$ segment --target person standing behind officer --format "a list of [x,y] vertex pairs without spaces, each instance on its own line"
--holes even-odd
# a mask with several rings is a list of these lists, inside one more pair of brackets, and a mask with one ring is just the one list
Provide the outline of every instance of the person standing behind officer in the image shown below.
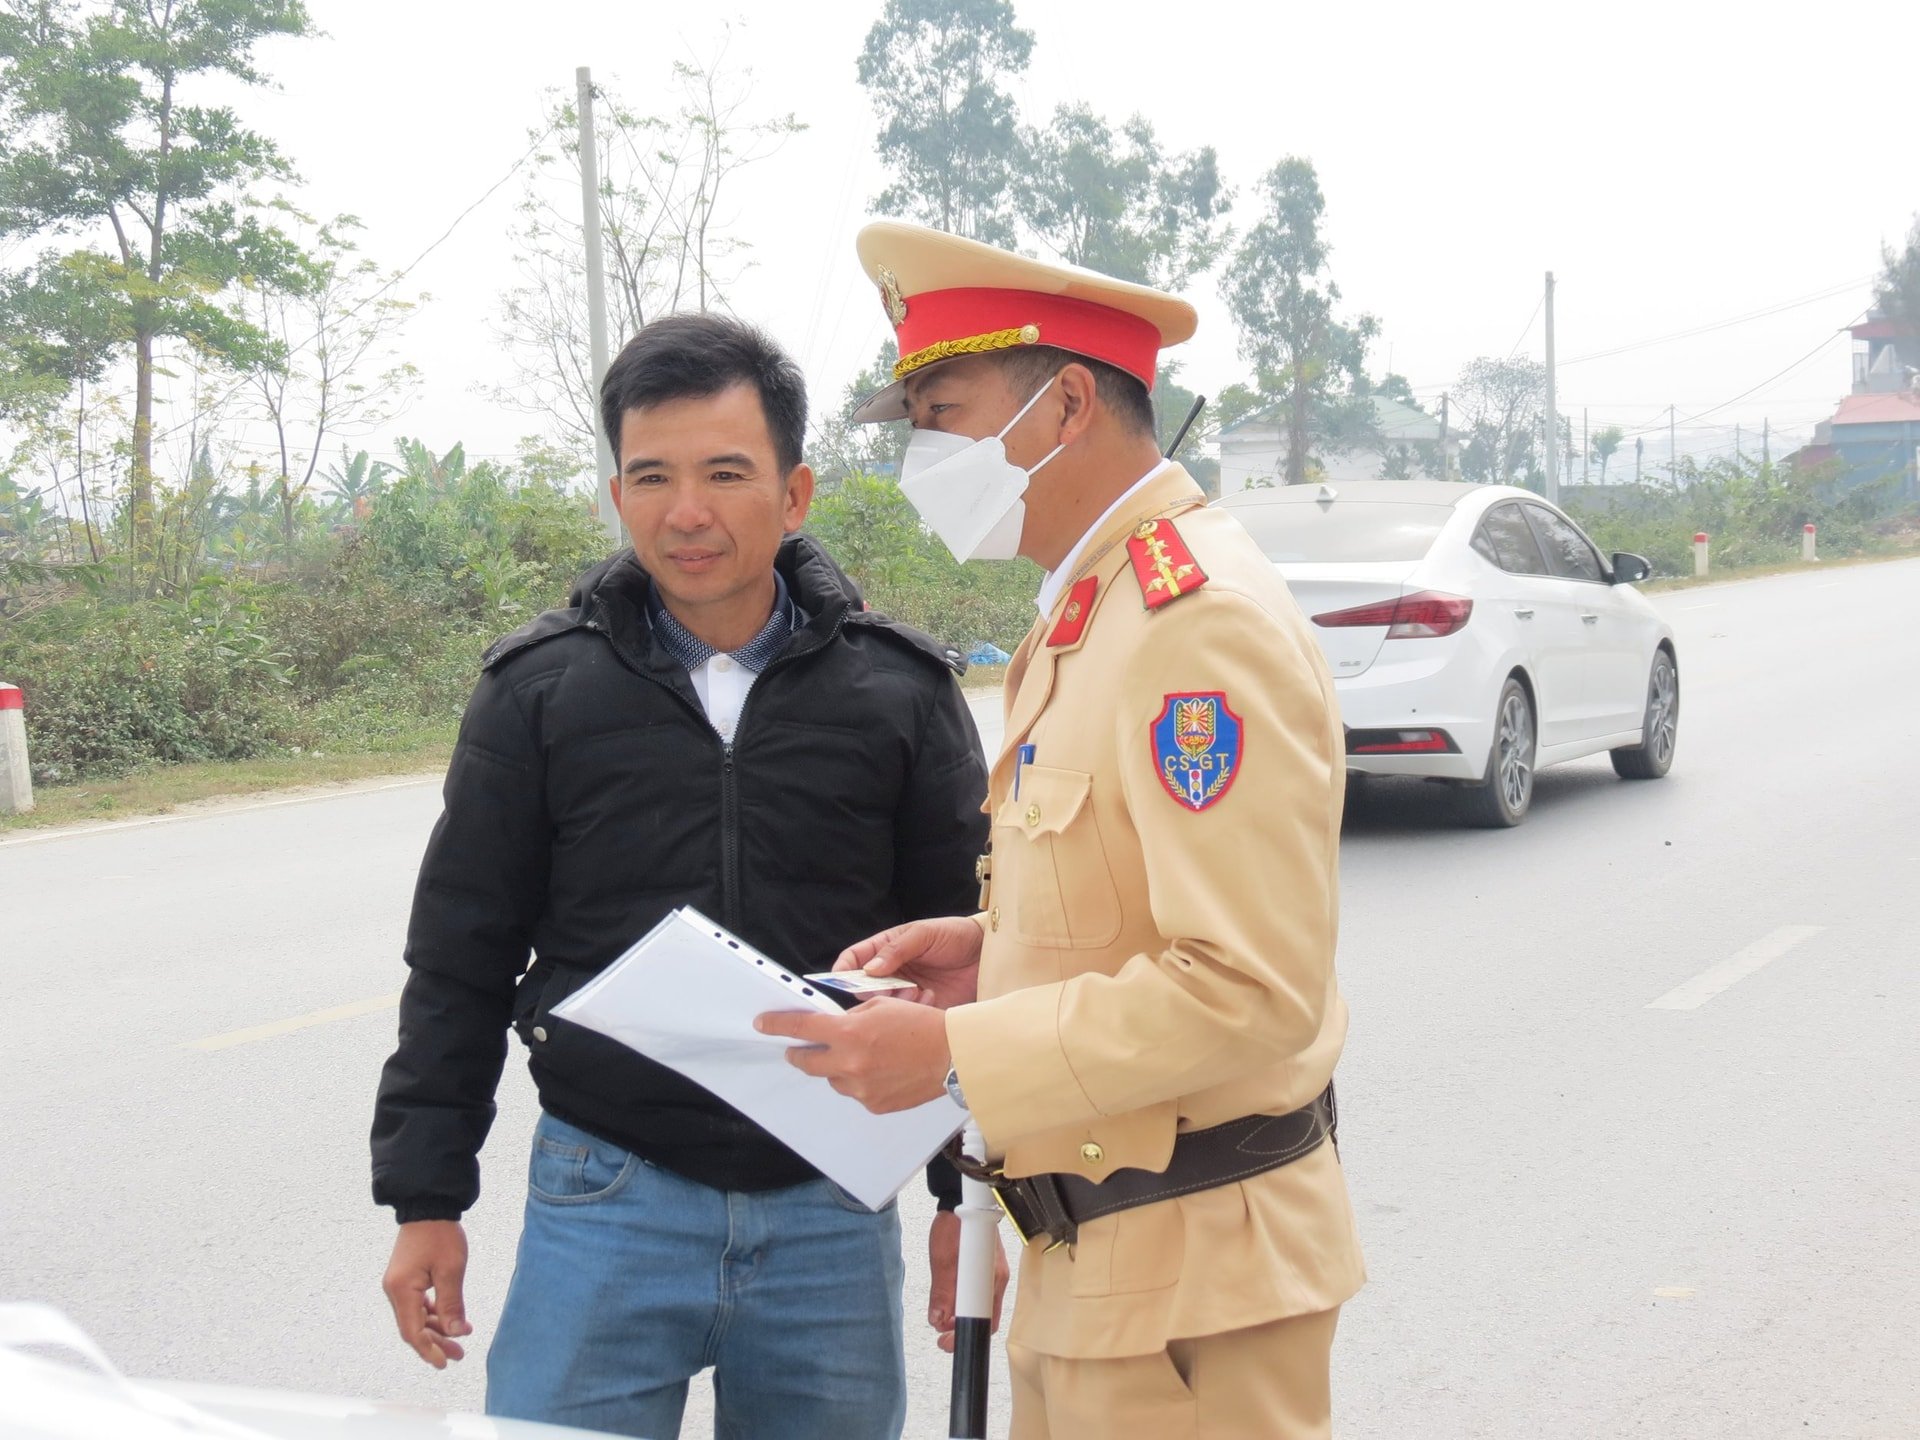
[[1196,483],[1158,453],[1150,394],[1159,348],[1192,335],[1194,310],[1172,296],[907,225],[880,223],[863,230],[858,247],[900,339],[896,382],[863,405],[861,419],[911,419],[901,487],[958,559],[1029,557],[1046,570],[1037,621],[1008,665],[1005,738],[989,775],[993,844],[975,914],[888,927],[837,962],[915,980],[922,1003],[878,998],[840,1017],[761,1016],[761,1029],[810,1042],[788,1059],[883,1113],[947,1091],[971,1110],[997,1163],[986,1173],[1027,1238],[1010,1341],[1014,1436],[1298,1439],[1330,1435],[1329,1355],[1339,1308],[1365,1280],[1336,1147],[1331,1078],[1348,1023],[1334,974],[1344,749],[1330,678],[1303,618],[1271,565],[1228,513],[1207,509]]
[[[679,1433],[690,1376],[713,1368],[717,1433],[805,1440],[894,1440],[905,1416],[898,1211],[870,1212],[756,1125],[695,1083],[551,1012],[677,906],[693,905],[795,972],[818,970],[862,934],[968,904],[984,826],[979,741],[942,646],[860,607],[826,554],[799,535],[813,487],[800,453],[808,407],[799,369],[758,332],[727,318],[684,314],[647,325],[613,361],[602,388],[602,419],[620,468],[608,485],[634,546],[581,581],[569,608],[546,613],[490,649],[445,780],[445,807],[422,862],[408,938],[398,1046],[381,1077],[372,1141],[375,1200],[395,1208],[400,1229],[384,1284],[403,1337],[431,1365],[462,1358],[466,1240],[458,1219],[479,1194],[477,1155],[491,1123],[510,1025],[527,1045],[540,1100],[517,1265],[488,1361],[488,1413],[668,1440]],[[950,1259],[957,1223],[936,1218],[933,1255]]]

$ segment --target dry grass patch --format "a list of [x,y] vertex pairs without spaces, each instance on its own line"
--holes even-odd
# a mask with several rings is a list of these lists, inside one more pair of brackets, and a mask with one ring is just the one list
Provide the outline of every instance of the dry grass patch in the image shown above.
[[44,787],[36,791],[36,809],[22,815],[0,815],[0,832],[105,821],[167,813],[196,802],[314,786],[336,785],[384,776],[444,771],[452,749],[452,728],[441,734],[424,736],[415,744],[377,753],[310,753],[241,761],[175,765],[145,770],[117,779]]

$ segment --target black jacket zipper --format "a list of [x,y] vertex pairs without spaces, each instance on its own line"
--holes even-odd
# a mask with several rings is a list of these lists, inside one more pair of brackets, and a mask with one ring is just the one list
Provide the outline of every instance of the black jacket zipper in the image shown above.
[[[741,922],[739,859],[740,842],[737,774],[733,741],[721,741],[721,858],[722,912],[720,924],[737,931]],[[638,663],[597,616],[585,622],[586,628],[603,635],[623,665],[638,676],[667,690],[718,737],[706,712],[669,683]],[[791,650],[776,657],[761,672],[750,689],[734,728],[736,737],[742,732],[747,712],[763,679],[781,666],[825,648],[839,636],[848,612],[843,609],[819,643],[802,650]]]

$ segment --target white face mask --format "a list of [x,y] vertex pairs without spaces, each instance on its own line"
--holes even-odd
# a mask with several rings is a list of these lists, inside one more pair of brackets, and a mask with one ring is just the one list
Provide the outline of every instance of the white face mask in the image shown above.
[[1003,438],[1052,386],[1055,376],[1042,386],[997,435],[979,439],[928,429],[914,429],[901,464],[901,489],[922,519],[961,563],[975,559],[1015,559],[1024,523],[1024,496],[1032,476],[1065,448],[1061,444],[1028,471],[1008,461]]

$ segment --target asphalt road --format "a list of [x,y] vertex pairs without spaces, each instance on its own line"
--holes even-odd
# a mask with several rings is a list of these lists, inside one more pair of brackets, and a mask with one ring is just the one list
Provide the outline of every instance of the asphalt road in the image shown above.
[[[1409,781],[1375,785],[1352,814],[1345,843],[1342,975],[1355,1022],[1341,1079],[1342,1141],[1373,1280],[1344,1313],[1336,1357],[1338,1433],[1349,1437],[1920,1436],[1920,948],[1920,627],[1920,561],[1803,574],[1656,597],[1678,630],[1684,695],[1678,763],[1666,782],[1619,783],[1603,759],[1544,773],[1530,823],[1501,834],[1456,829],[1443,790]],[[438,804],[433,784],[409,783],[320,800],[239,807],[208,816],[0,842],[0,972],[13,1018],[0,1062],[0,1297],[49,1299],[70,1313],[130,1372],[478,1407],[479,1361],[436,1375],[398,1345],[378,1289],[392,1224],[367,1201],[365,1136],[374,1075],[391,1042],[399,946],[415,863]],[[486,1158],[487,1190],[471,1219],[470,1311],[485,1339],[508,1281],[533,1099],[516,1058]],[[945,1362],[922,1337],[909,1296],[915,1436],[944,1435]],[[908,1195],[909,1248],[918,1252],[927,1204]]]

